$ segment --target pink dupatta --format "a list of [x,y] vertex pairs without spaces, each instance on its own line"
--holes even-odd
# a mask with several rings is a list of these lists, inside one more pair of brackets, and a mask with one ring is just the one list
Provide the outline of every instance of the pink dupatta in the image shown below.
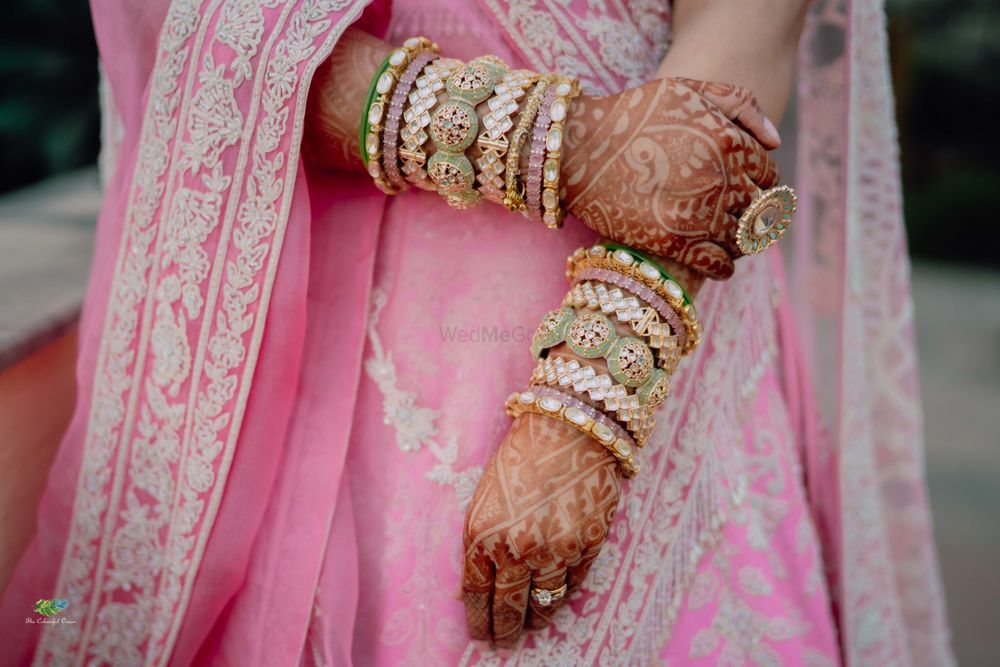
[[[351,387],[357,382],[374,252],[383,199],[359,177],[341,175],[306,184],[297,153],[310,74],[367,4],[364,0],[177,0],[122,8],[94,0],[95,24],[127,138],[104,206],[82,326],[78,376],[81,397],[39,510],[39,530],[3,598],[0,628],[12,628],[28,613],[23,602],[54,593],[71,601],[61,627],[26,626],[3,643],[15,662],[43,664],[186,664],[217,659],[249,664],[293,664],[302,648],[334,505],[338,500],[353,403],[344,401],[318,430],[311,451],[283,449],[303,350],[307,290],[311,256],[349,268],[337,272],[337,304],[348,304],[338,327],[338,352],[326,356],[324,367],[303,369]],[[948,664],[950,656],[923,486],[912,332],[881,5],[873,0],[817,4],[803,48],[799,176],[804,210],[797,223],[799,324],[824,417],[809,399],[809,375],[800,379],[809,491],[835,575],[834,591],[847,664]],[[735,388],[685,417],[706,427],[706,435],[668,434],[673,451],[658,456],[659,484],[676,484],[677,522],[638,524],[634,541],[663,549],[663,567],[626,585],[646,589],[637,626],[618,636],[603,626],[588,655],[620,640],[636,662],[653,658],[670,629],[671,607],[698,560],[687,557],[708,543],[740,496],[734,462],[708,455],[738,429],[740,398]],[[620,3],[484,0],[513,45],[536,68],[576,72],[593,92],[616,90],[644,79],[663,55],[667,37],[616,10]],[[716,339],[686,373],[728,373],[733,383],[758,371],[722,363],[762,355],[775,344],[762,335]],[[743,320],[734,290],[713,285],[699,302],[706,321]],[[351,246],[331,244],[315,255],[308,222],[318,216],[351,228]],[[648,478],[630,491],[636,503],[659,492]],[[369,9],[364,16],[378,32],[386,17]],[[786,312],[783,343],[799,339]],[[595,6],[612,20],[583,24]],[[249,576],[257,567],[271,578]]]

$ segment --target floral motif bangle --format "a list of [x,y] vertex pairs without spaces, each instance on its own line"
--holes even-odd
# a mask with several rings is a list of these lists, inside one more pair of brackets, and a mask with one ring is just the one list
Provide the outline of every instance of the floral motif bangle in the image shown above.
[[433,111],[430,127],[431,136],[437,150],[429,160],[428,173],[448,203],[457,208],[466,208],[476,205],[482,195],[474,189],[475,171],[464,151],[476,140],[479,123],[475,106],[488,98],[507,71],[506,65],[494,56],[483,56],[468,63],[449,78],[444,85],[450,97]]
[[394,89],[389,104],[383,135],[383,147],[382,164],[385,177],[393,189],[400,190],[406,189],[406,184],[397,159],[400,124],[403,114],[403,106],[408,97],[418,75],[430,61],[438,57],[434,51],[426,50],[415,55],[406,68]]
[[503,204],[505,181],[503,177],[505,169],[504,157],[510,148],[506,134],[513,128],[512,116],[518,111],[519,101],[524,95],[527,88],[538,79],[538,74],[528,70],[516,70],[507,74],[503,81],[494,88],[494,94],[487,102],[489,110],[482,120],[484,130],[476,142],[482,155],[478,160],[479,172],[476,179],[481,183],[480,191],[485,198],[492,202]]
[[[651,305],[643,305],[635,295],[624,291],[615,285],[610,290],[605,283],[584,281],[574,284],[564,298],[563,305],[598,310],[609,316],[613,314],[619,322],[627,323],[637,335],[643,337],[651,348],[657,351],[659,365],[670,373],[674,372],[676,364],[680,357],[680,346],[679,339],[669,321],[661,321],[660,312]],[[679,320],[671,308],[665,308],[667,312],[674,314],[674,320]]]
[[641,283],[661,296],[680,317],[685,330],[684,353],[689,353],[699,344],[703,326],[698,322],[695,308],[678,282],[671,277],[655,264],[645,259],[637,259],[635,253],[619,247],[607,247],[603,245],[596,245],[588,249],[578,248],[567,260],[567,278],[572,282],[580,269],[591,268],[604,269],[620,273]]
[[[616,271],[597,268],[581,268],[576,271],[574,286],[580,282],[591,280],[614,285],[634,295],[654,308],[663,320],[669,324],[678,341],[677,359],[679,359],[679,352],[685,348],[686,336],[686,329],[679,315],[662,297],[647,286],[631,278]],[[573,302],[564,304],[580,307],[586,305]],[[572,289],[567,297],[574,299]],[[673,368],[664,367],[669,372],[673,372]],[[662,356],[664,348],[660,349]],[[673,367],[677,366],[674,360]]]
[[542,187],[542,167],[545,159],[546,139],[551,123],[550,108],[556,97],[556,89],[560,83],[554,82],[547,90],[535,120],[531,136],[528,170],[525,179],[526,204],[525,215],[532,221],[541,222],[543,210],[541,199]]
[[527,413],[539,414],[557,419],[575,428],[595,440],[612,454],[621,467],[624,477],[629,478],[635,475],[641,468],[637,458],[635,443],[617,424],[594,408],[568,395],[550,388],[537,388],[530,390],[511,394],[505,402],[505,411],[511,418]]
[[403,118],[406,123],[400,133],[402,144],[399,154],[403,162],[401,169],[408,182],[422,189],[434,191],[436,187],[429,179],[424,166],[428,160],[424,146],[429,138],[426,131],[431,121],[430,113],[437,103],[437,93],[444,88],[444,81],[465,63],[455,59],[437,59],[428,64],[414,82],[414,87],[408,96],[409,104],[404,111]]
[[589,359],[602,357],[606,359],[612,378],[628,387],[637,387],[645,383],[652,375],[655,362],[652,352],[647,344],[640,339],[632,336],[619,336],[612,321],[601,313],[593,312],[574,313],[574,317],[569,320],[567,312],[575,312],[568,308],[562,308],[546,314],[532,338],[531,349],[536,358],[540,358],[542,351],[564,342],[578,356]]
[[511,138],[506,161],[506,185],[503,203],[511,212],[522,211],[526,209],[524,188],[519,180],[520,170],[520,156],[524,145],[531,131],[536,116],[542,103],[548,88],[555,79],[555,75],[549,74],[541,78],[527,99],[519,117],[518,125]]
[[398,81],[414,57],[424,51],[438,51],[438,46],[424,37],[414,37],[406,40],[401,47],[391,52],[388,57],[388,66],[377,78],[375,88],[378,97],[368,108],[367,119],[370,127],[365,140],[365,148],[368,158],[367,168],[377,187],[387,194],[395,194],[399,190],[387,181],[384,175],[381,162],[383,121],[387,114],[389,101]]
[[581,92],[578,80],[571,78],[559,82],[555,87],[555,99],[549,108],[551,123],[545,138],[545,159],[542,170],[544,189],[541,196],[541,202],[544,209],[542,220],[547,227],[554,229],[561,227],[564,210],[560,203],[561,199],[560,184],[563,131],[571,102]]
[[530,348],[532,357],[537,359],[541,357],[542,351],[561,343],[565,338],[566,327],[576,318],[576,311],[570,307],[564,307],[546,313],[541,320],[532,337]]

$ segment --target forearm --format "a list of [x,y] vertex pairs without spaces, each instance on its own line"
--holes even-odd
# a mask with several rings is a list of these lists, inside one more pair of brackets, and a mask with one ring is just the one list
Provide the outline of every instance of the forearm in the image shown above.
[[359,137],[363,103],[372,80],[372,75],[392,48],[390,44],[354,28],[347,30],[334,49],[331,55],[316,71],[311,87],[305,122],[304,158],[311,164],[324,168],[364,171],[360,153]]
[[754,93],[768,118],[778,125],[783,115],[789,99],[795,68],[795,57],[808,5],[807,0],[742,0],[738,3],[727,0],[675,0],[673,14],[673,43],[658,71],[659,77],[686,77],[700,80],[724,82],[744,86]]

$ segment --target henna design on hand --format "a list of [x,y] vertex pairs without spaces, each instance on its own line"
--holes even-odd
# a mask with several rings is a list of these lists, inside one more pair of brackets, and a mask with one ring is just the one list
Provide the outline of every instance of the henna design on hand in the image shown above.
[[736,220],[758,189],[774,186],[779,174],[766,148],[778,145],[752,95],[744,89],[730,85],[673,78],[654,81],[612,97],[579,97],[574,103],[566,131],[566,156],[563,168],[568,209],[597,232],[616,241],[675,260],[715,279],[732,275]]
[[567,424],[542,415],[526,414],[517,419],[487,466],[469,508],[464,529],[465,561],[462,584],[470,636],[480,639],[492,639],[498,647],[514,646],[526,621],[531,628],[547,624],[559,603],[543,609],[530,599],[531,585],[554,588],[562,584],[548,585],[569,575],[577,586],[606,539],[621,493],[621,472],[615,460],[603,447]]

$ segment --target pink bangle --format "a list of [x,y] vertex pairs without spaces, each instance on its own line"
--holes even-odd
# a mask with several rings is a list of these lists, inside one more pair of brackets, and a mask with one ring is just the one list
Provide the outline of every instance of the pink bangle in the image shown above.
[[541,200],[542,180],[542,169],[545,157],[546,139],[551,120],[550,112],[551,106],[556,96],[555,86],[550,86],[547,90],[540,109],[534,123],[529,158],[529,163],[526,178],[526,217],[534,221],[542,221],[542,204]]
[[591,268],[580,269],[574,276],[573,286],[586,280],[594,280],[612,284],[631,293],[646,302],[658,312],[663,319],[669,323],[678,339],[678,347],[683,350],[687,339],[687,331],[681,319],[674,309],[660,296],[650,288],[635,280],[619,273],[607,269]]
[[404,103],[407,99],[417,77],[427,64],[439,56],[433,51],[423,51],[410,62],[396,86],[390,100],[388,112],[385,124],[383,140],[383,168],[384,174],[391,185],[398,189],[405,189],[407,184],[399,168],[398,153],[398,138]]

